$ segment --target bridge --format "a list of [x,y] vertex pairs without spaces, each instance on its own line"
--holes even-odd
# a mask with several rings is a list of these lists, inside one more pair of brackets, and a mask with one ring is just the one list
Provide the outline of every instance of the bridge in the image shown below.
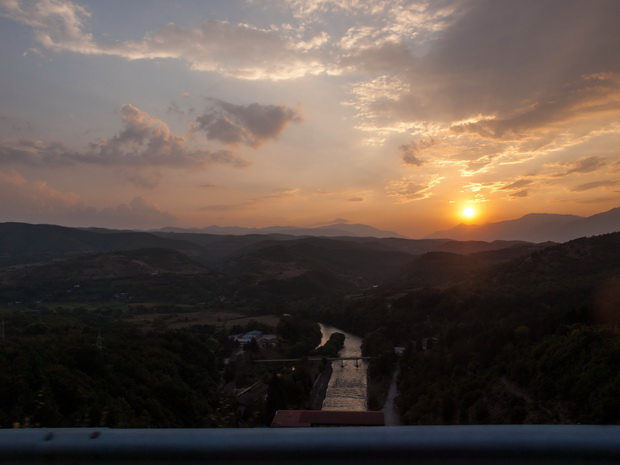
[[356,362],[360,360],[369,360],[373,358],[371,357],[355,356],[357,357],[314,357],[302,358],[280,359],[274,359],[254,360],[253,363],[292,363],[306,361],[315,362],[330,361],[328,362],[336,361],[340,361],[355,360]]

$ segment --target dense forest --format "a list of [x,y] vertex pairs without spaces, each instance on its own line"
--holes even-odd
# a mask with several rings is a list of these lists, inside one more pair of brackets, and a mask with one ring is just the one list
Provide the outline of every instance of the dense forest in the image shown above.
[[11,313],[3,316],[3,340],[0,349],[0,364],[2,375],[0,386],[0,427],[23,426],[74,426],[144,427],[206,427],[225,426],[230,423],[216,389],[219,377],[216,357],[218,346],[213,327],[194,328],[190,331],[144,331],[117,323],[102,315],[40,314]]
[[[0,426],[218,427],[267,425],[276,408],[306,408],[314,380],[325,367],[302,363],[284,370],[253,361],[270,355],[304,357],[320,344],[317,320],[363,336],[363,354],[373,357],[367,370],[375,388],[369,395],[369,408],[379,408],[394,369],[399,369],[397,406],[404,424],[542,423],[620,423],[620,377],[617,373],[620,345],[617,330],[620,319],[620,233],[578,239],[563,244],[507,242],[408,241],[403,239],[280,237],[209,237],[200,234],[150,238],[130,234],[75,230],[63,241],[67,228],[18,231],[14,224],[3,233],[0,274],[0,377]],[[252,329],[277,335],[276,348],[235,345],[232,336]],[[240,408],[227,386],[240,390],[264,385],[265,395]],[[324,356],[335,353],[342,342],[337,335],[314,354]],[[269,324],[258,323],[263,316],[273,318]]]
[[[620,378],[616,369],[620,360],[620,341],[618,334],[620,291],[618,276],[620,269],[620,233],[581,239],[558,245],[472,273],[468,272],[442,286],[425,286],[407,289],[404,281],[380,294],[343,301],[340,305],[326,306],[321,312],[321,318],[347,329],[365,334],[364,345],[367,354],[375,356],[370,375],[386,377],[396,359],[389,350],[394,346],[405,346],[404,356],[398,361],[400,367],[398,407],[403,424],[548,423],[587,423],[604,424],[620,422]],[[462,270],[463,256],[454,265]]]

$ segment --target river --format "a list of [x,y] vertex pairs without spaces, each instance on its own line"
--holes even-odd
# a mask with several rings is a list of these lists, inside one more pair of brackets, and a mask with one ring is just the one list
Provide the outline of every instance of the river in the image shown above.
[[[367,410],[367,361],[358,360],[356,365],[356,360],[347,360],[342,363],[338,361],[332,362],[333,371],[329,382],[325,399],[322,406],[322,410],[344,410],[363,411]],[[339,357],[352,357],[361,356],[361,338],[331,326],[319,324],[322,334],[321,344],[324,344],[332,333],[339,332],[345,335],[344,347],[339,353]]]

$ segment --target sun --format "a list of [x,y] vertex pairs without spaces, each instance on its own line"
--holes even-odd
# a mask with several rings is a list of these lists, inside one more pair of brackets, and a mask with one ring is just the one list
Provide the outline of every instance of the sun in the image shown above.
[[462,216],[466,218],[467,219],[473,219],[476,215],[476,211],[473,207],[469,206],[466,206],[462,211]]

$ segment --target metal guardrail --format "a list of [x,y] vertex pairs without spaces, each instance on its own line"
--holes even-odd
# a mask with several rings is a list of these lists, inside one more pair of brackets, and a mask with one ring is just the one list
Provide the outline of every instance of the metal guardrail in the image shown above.
[[92,464],[103,463],[126,464],[144,463],[153,464],[354,464],[561,464],[603,464],[620,463],[620,427],[616,426],[520,426],[440,426],[406,427],[251,429],[42,429],[0,430],[0,464]]

